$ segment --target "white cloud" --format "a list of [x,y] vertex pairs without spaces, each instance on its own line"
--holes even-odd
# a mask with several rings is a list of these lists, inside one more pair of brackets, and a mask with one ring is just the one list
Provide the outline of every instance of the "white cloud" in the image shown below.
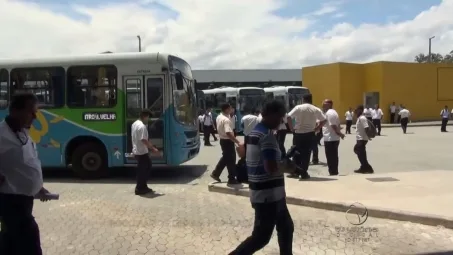
[[68,54],[97,53],[109,50],[114,52],[138,50],[137,34],[141,35],[143,50],[169,52],[187,59],[194,68],[298,68],[302,66],[337,61],[347,61],[362,62],[382,60],[412,61],[414,56],[420,52],[427,52],[429,36],[437,35],[433,42],[433,51],[446,53],[453,49],[453,0],[444,0],[441,4],[423,12],[413,19],[403,22],[383,25],[363,24],[357,27],[347,23],[336,24],[327,32],[310,30],[310,36],[300,36],[316,22],[323,23],[312,16],[301,18],[281,18],[272,13],[282,7],[282,0],[227,0],[168,0],[164,3],[178,14],[176,18],[170,19],[165,11],[146,8],[139,3],[115,4],[93,8],[75,6],[71,11],[88,18],[80,20],[59,14],[34,4],[0,0],[0,24],[5,24],[0,35],[0,57],[18,57]]

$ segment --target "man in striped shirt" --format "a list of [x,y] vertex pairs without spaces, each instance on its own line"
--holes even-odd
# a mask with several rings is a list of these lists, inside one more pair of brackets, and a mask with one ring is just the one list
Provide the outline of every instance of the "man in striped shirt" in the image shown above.
[[277,101],[272,101],[265,105],[262,112],[262,121],[256,125],[252,132],[248,136],[246,158],[248,173],[250,193],[250,199],[255,212],[255,222],[252,234],[233,251],[230,255],[249,254],[253,254],[268,244],[271,238],[275,226],[278,234],[278,241],[280,249],[280,254],[292,254],[292,245],[294,225],[287,207],[285,190],[284,177],[283,173],[278,169],[278,163],[281,157],[281,153],[276,138],[273,134],[280,124],[282,119],[286,114],[286,110],[283,104]]

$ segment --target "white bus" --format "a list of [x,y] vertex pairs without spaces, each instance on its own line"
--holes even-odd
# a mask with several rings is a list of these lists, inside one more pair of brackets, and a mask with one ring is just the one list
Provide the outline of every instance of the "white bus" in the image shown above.
[[236,128],[237,132],[242,132],[242,128],[240,124],[242,117],[250,112],[255,109],[261,109],[263,103],[265,99],[265,93],[262,88],[254,87],[219,87],[221,88],[210,89],[201,91],[204,97],[204,101],[203,99],[204,109],[208,108],[212,108],[213,112],[213,117],[215,117],[220,113],[220,109],[221,105],[225,103],[229,103],[236,111],[237,120],[236,123]]
[[306,95],[311,93],[308,88],[296,86],[271,86],[273,87],[264,88],[265,94],[266,96],[266,100],[276,100],[282,102],[285,106],[288,112],[292,110],[295,106],[303,103],[303,97]]

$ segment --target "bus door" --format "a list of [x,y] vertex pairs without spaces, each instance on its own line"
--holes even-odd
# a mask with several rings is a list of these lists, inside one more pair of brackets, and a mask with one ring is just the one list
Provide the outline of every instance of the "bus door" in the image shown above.
[[[145,76],[123,76],[123,89],[125,96],[125,125],[126,135],[124,145],[124,158],[125,164],[136,163],[136,161],[131,154],[132,150],[131,133],[131,126],[139,117],[140,111],[145,108],[150,109],[153,114],[148,124],[148,132],[150,141],[161,151],[164,152],[164,126],[162,110],[163,108],[163,77]],[[159,155],[152,155],[152,159],[157,163],[165,163],[165,154]]]

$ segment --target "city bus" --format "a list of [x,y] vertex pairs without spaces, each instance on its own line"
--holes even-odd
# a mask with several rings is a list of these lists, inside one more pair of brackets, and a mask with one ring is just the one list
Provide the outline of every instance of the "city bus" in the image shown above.
[[17,60],[0,60],[0,121],[7,115],[10,97],[15,93],[24,91],[33,92],[39,100],[39,109],[36,120],[30,130],[30,136],[37,145],[38,151],[43,167],[63,167],[70,166],[77,175],[83,178],[99,178],[107,175],[110,167],[134,166],[136,162],[132,155],[131,134],[131,124],[136,121],[142,109],[149,109],[152,113],[148,126],[150,141],[162,152],[151,155],[153,163],[167,165],[178,165],[192,159],[199,153],[200,143],[197,122],[196,82],[193,77],[190,65],[184,60],[176,56],[159,53],[116,53],[109,54]]
[[240,122],[243,116],[249,113],[254,109],[261,109],[263,103],[265,99],[265,93],[262,88],[254,87],[222,87],[213,89],[202,90],[204,109],[208,108],[212,108],[213,118],[216,118],[219,113],[221,112],[220,108],[222,104],[227,103],[231,104],[235,110],[237,118],[236,125],[236,130],[238,133],[242,132],[242,128]]
[[[282,102],[285,106],[289,113],[295,106],[303,103],[303,96],[311,93],[308,88],[304,87],[294,86],[271,86],[273,87],[264,88],[265,93],[266,97],[266,101],[269,100],[276,100]],[[295,120],[293,118],[293,124],[295,124]]]

